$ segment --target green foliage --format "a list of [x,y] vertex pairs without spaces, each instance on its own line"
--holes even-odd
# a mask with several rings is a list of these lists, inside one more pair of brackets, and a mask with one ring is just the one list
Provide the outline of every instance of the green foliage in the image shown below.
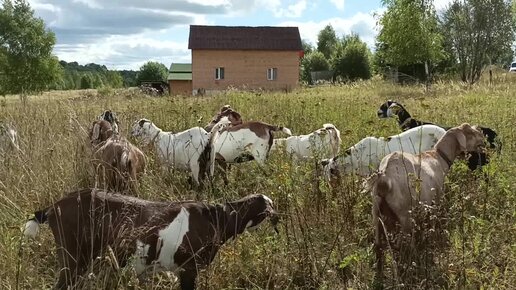
[[137,75],[137,81],[139,85],[142,81],[166,81],[168,76],[168,70],[167,68],[164,64],[157,62],[150,61],[141,66],[139,71]]
[[403,66],[423,63],[426,62],[434,63],[438,61],[443,57],[442,42],[442,37],[438,30],[438,23],[435,11],[431,0],[416,1],[410,0],[391,0],[389,1],[384,1],[387,6],[387,11],[384,13],[379,22],[382,28],[377,38],[378,43],[377,48],[383,56],[386,63],[396,66]]
[[326,71],[330,69],[330,64],[326,58],[321,52],[317,51],[313,51],[313,52],[306,54],[302,60],[301,64],[302,66],[302,80],[306,82],[311,83],[312,81],[311,77],[310,72],[317,71]]
[[46,29],[45,25],[42,19],[35,17],[33,11],[25,0],[4,0],[0,13],[0,93],[5,94],[24,94],[35,92],[40,92],[55,84],[62,73],[60,66],[56,57],[52,55],[52,50],[56,40],[54,33]]
[[345,36],[339,43],[340,48],[334,58],[333,63],[334,76],[347,80],[354,81],[358,79],[368,79],[372,76],[370,60],[371,54],[365,42],[361,41],[357,34],[349,36]]
[[89,73],[88,73],[81,75],[80,84],[80,89],[87,89],[94,88],[94,81],[92,77]]
[[85,80],[85,86],[98,89],[103,87],[120,88],[124,86],[124,80],[121,73],[119,71],[109,70],[105,66],[92,63],[81,65],[76,62],[59,61],[64,70],[63,83],[62,87],[58,89],[66,90],[73,89],[79,89],[84,88],[82,84],[83,76],[87,75],[89,76],[84,79],[89,78],[91,79],[91,84]]
[[450,51],[457,63],[457,69],[462,81],[472,84],[479,80],[486,65],[490,63],[495,63],[506,64],[512,60],[512,45],[515,39],[515,23],[512,12],[511,2],[503,0],[473,0],[459,1],[455,0],[448,8],[445,12],[442,18],[443,31],[446,39],[450,40]]
[[124,81],[122,76],[120,72],[116,71],[109,71],[106,73],[106,77],[108,82],[112,88],[120,88],[124,86]]
[[331,57],[336,48],[338,41],[335,31],[329,23],[324,29],[319,32],[318,37],[317,50],[322,53],[328,61]]

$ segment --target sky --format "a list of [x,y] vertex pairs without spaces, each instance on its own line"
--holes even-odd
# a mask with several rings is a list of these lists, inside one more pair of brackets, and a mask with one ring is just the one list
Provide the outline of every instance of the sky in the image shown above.
[[[376,16],[386,11],[379,0],[28,0],[36,15],[44,20],[48,28],[55,32],[57,41],[53,51],[60,59],[68,62],[75,61],[81,64],[94,63],[106,65],[110,69],[131,69],[136,70],[148,60],[158,61],[169,67],[172,62],[191,62],[191,54],[188,48],[189,25],[267,26],[299,26],[301,38],[316,46],[318,32],[328,24],[332,25],[339,37],[352,32],[357,33],[372,49],[378,30]],[[444,8],[451,0],[435,0],[436,9]]]

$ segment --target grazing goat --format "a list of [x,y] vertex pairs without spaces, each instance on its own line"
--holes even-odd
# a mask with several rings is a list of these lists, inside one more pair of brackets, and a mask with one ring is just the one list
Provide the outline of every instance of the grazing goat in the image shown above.
[[100,120],[104,120],[110,123],[112,127],[113,131],[114,134],[118,135],[119,133],[119,122],[117,118],[115,113],[110,110],[106,110],[97,118]]
[[194,127],[178,133],[164,132],[149,120],[145,119],[140,119],[134,123],[131,134],[136,137],[140,138],[147,144],[154,144],[160,161],[162,162],[164,171],[170,167],[179,170],[189,171],[195,183],[199,186],[205,172],[208,156],[204,157],[203,153],[209,143],[210,136],[202,127]]
[[132,144],[126,138],[120,137],[111,137],[93,153],[93,161],[97,174],[101,176],[102,184],[105,189],[112,190],[118,192],[129,190],[135,192],[137,188],[137,180],[139,175],[145,172],[146,158],[142,151]]
[[92,126],[89,133],[89,137],[91,145],[95,148],[107,141],[108,139],[114,135],[114,133],[111,125],[108,121],[104,120],[97,120],[92,123]]
[[341,143],[340,132],[333,124],[324,124],[323,127],[307,135],[291,136],[287,138],[280,138],[274,139],[271,147],[271,151],[280,149],[284,149],[289,154],[301,159],[306,159],[317,156],[323,158],[332,158],[338,155]]
[[404,132],[400,134],[384,138],[367,137],[345,151],[344,155],[335,157],[330,159],[326,159],[321,162],[324,167],[325,176],[329,180],[338,179],[341,171],[346,174],[355,173],[361,176],[367,176],[376,171],[382,159],[388,154],[392,152],[399,151],[415,154],[431,149],[446,132],[444,129],[434,125],[423,125]]
[[17,132],[13,127],[7,124],[0,123],[0,153],[4,153],[14,149],[14,150],[19,151],[20,151]]
[[[408,112],[400,103],[390,100],[381,105],[377,113],[379,118],[397,117],[400,128],[404,131],[425,124],[431,124],[433,123],[423,122],[412,118]],[[467,163],[471,171],[489,163],[489,158],[485,152],[468,152]],[[491,128],[478,126],[479,128],[486,138],[490,148],[495,150],[496,148],[499,153],[501,149],[501,144],[499,140],[497,140],[497,133]],[[448,131],[451,127],[439,126]]]
[[24,236],[33,238],[37,235],[41,224],[48,222],[56,241],[58,262],[60,269],[56,289],[65,289],[76,284],[78,276],[83,275],[95,258],[104,256],[110,248],[120,267],[125,267],[133,256],[133,265],[139,278],[160,271],[174,271],[179,274],[181,290],[194,289],[199,268],[206,267],[211,263],[220,247],[231,238],[235,238],[247,229],[256,227],[268,217],[276,229],[278,218],[271,199],[264,195],[259,194],[249,195],[241,199],[223,204],[209,204],[194,201],[174,202],[154,202],[123,195],[90,189],[84,189],[70,193],[50,206],[35,213],[35,217],[25,224]]
[[242,119],[240,114],[232,109],[229,104],[222,107],[217,115],[213,117],[212,121],[205,127],[206,132],[210,132],[215,125],[220,122],[223,117],[227,117],[232,126],[238,125],[242,123]]
[[215,161],[219,163],[223,169],[224,183],[228,184],[225,172],[227,163],[238,163],[255,160],[261,165],[264,165],[273,142],[273,132],[281,131],[288,135],[292,135],[290,129],[271,125],[265,123],[253,121],[244,123],[234,126],[230,126],[229,118],[223,117],[219,123],[212,128],[209,143],[210,159],[209,164],[210,171],[209,173],[211,178],[214,175]]
[[381,162],[378,173],[371,176],[366,182],[366,190],[371,192],[373,203],[372,213],[375,232],[375,248],[377,260],[377,271],[381,280],[383,267],[383,248],[384,230],[393,233],[398,222],[403,232],[408,233],[412,227],[410,213],[418,202],[429,205],[437,194],[442,193],[445,177],[457,156],[467,151],[479,151],[483,145],[484,136],[477,127],[465,123],[457,127],[448,130],[432,149],[417,155],[405,152],[394,152],[384,157]]

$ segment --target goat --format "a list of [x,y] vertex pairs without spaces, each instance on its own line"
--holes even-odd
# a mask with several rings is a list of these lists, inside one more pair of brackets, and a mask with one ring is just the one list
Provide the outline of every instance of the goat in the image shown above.
[[18,141],[18,137],[17,132],[14,127],[7,124],[0,123],[0,153],[4,153],[10,151],[10,150],[21,151],[19,147]]
[[355,173],[361,176],[367,176],[377,170],[381,160],[388,154],[392,152],[399,151],[415,154],[431,149],[446,132],[445,130],[440,127],[433,125],[423,125],[406,131],[400,134],[384,138],[366,137],[345,151],[344,155],[328,159],[322,160],[321,164],[324,166],[325,175],[328,180],[332,180],[339,177],[341,171],[346,174]]
[[97,120],[93,122],[89,133],[89,137],[90,143],[94,148],[97,147],[107,141],[108,139],[114,135],[114,132],[110,122],[104,120]]
[[204,157],[203,153],[208,145],[210,136],[202,127],[194,127],[178,133],[164,132],[148,119],[140,119],[133,124],[131,135],[140,138],[147,144],[154,144],[160,161],[162,162],[164,171],[170,167],[179,170],[189,171],[195,183],[199,186],[201,179],[204,175],[208,157]]
[[35,212],[35,217],[29,220],[25,225],[24,235],[29,238],[35,238],[39,231],[41,224],[48,222],[54,236],[57,247],[58,264],[60,268],[56,289],[65,289],[76,284],[78,276],[82,276],[94,259],[105,254],[107,249],[111,249],[120,267],[126,266],[130,258],[134,257],[132,265],[140,278],[158,271],[173,271],[179,274],[181,290],[195,289],[196,278],[199,267],[206,267],[211,263],[220,247],[231,238],[235,238],[247,229],[258,227],[268,216],[277,233],[278,216],[274,209],[272,200],[265,195],[257,194],[249,195],[241,199],[223,204],[209,204],[194,201],[174,202],[161,202],[149,201],[133,197],[91,189],[84,189],[70,193],[47,208]]
[[271,147],[271,151],[277,150],[282,147],[289,154],[301,159],[305,159],[317,156],[325,158],[333,158],[339,154],[341,142],[340,131],[332,124],[324,124],[323,127],[307,135],[291,136],[287,138],[280,138],[274,139]]
[[212,178],[214,174],[215,160],[221,165],[224,172],[224,182],[227,186],[228,182],[225,172],[227,163],[239,163],[254,160],[260,165],[264,165],[269,153],[269,151],[273,143],[273,132],[281,131],[290,136],[292,134],[289,128],[275,126],[260,122],[255,121],[247,122],[234,126],[229,126],[230,122],[228,117],[223,117],[219,123],[212,128],[209,143],[210,158],[209,165],[210,170],[208,175]]
[[215,125],[220,122],[220,121],[223,117],[227,117],[230,122],[232,126],[238,125],[242,123],[242,119],[240,114],[232,109],[230,105],[224,105],[217,114],[213,118],[211,122],[204,128],[207,132],[210,132]]
[[110,123],[112,127],[113,131],[114,134],[117,135],[119,134],[119,122],[117,118],[115,113],[110,110],[105,110],[100,116],[99,114],[98,120],[104,120]]
[[[399,126],[404,131],[425,124],[432,124],[434,123],[423,122],[413,118],[411,116],[408,112],[400,103],[390,100],[389,100],[381,105],[377,113],[379,118],[397,117]],[[489,158],[485,152],[468,152],[467,162],[470,170],[474,170],[489,163]],[[486,138],[490,148],[495,149],[500,153],[502,144],[497,138],[497,134],[492,128],[478,126],[478,127]],[[452,127],[439,126],[447,131]]]
[[126,138],[118,137],[111,137],[93,153],[93,162],[97,172],[100,168],[100,175],[104,181],[102,182],[106,189],[120,192],[129,189],[135,192],[137,188],[137,180],[139,175],[145,172],[146,158],[142,151],[132,144]]
[[465,123],[457,127],[448,130],[432,149],[417,155],[405,152],[394,152],[387,155],[381,161],[378,172],[366,180],[366,190],[371,192],[373,203],[372,213],[375,232],[375,247],[377,262],[377,272],[381,279],[383,268],[383,249],[384,227],[387,232],[394,232],[396,223],[399,223],[403,232],[408,233],[412,228],[410,213],[418,202],[428,205],[433,201],[436,195],[442,193],[445,177],[457,156],[467,151],[479,151],[484,143],[484,134],[476,127]]

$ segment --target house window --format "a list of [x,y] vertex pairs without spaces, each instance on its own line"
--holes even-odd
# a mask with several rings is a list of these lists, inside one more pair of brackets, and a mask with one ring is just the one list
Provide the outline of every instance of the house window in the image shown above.
[[267,80],[276,80],[277,78],[277,68],[271,68],[267,69]]
[[219,67],[215,69],[215,79],[218,80],[224,79],[224,69],[223,67]]

